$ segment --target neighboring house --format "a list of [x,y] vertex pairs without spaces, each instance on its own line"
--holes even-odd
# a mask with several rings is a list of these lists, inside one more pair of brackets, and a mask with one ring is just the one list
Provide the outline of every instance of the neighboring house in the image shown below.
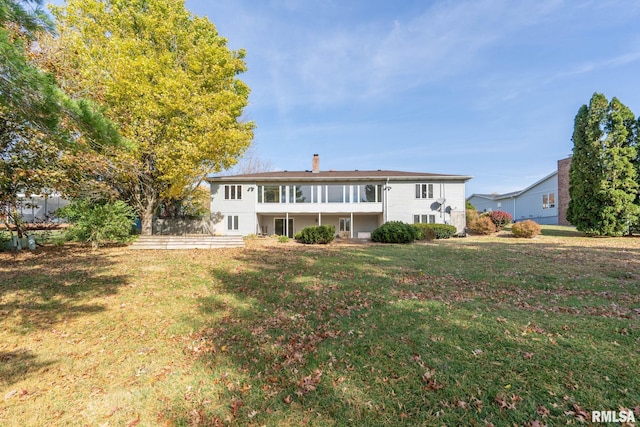
[[530,219],[542,224],[554,224],[569,225],[566,219],[566,210],[569,200],[568,183],[568,175],[571,158],[558,160],[558,169],[530,186],[523,190],[504,194],[473,194],[466,199],[480,212],[499,210],[512,214],[514,221],[519,221]]
[[336,232],[352,237],[369,237],[373,230],[387,221],[445,223],[454,225],[461,234],[465,230],[465,182],[472,178],[468,176],[378,170],[374,171],[319,171],[319,155],[314,155],[311,171],[285,171],[214,177],[208,179],[211,186],[211,214],[216,234],[233,235],[243,235],[256,234],[293,236],[305,227],[317,225],[335,225]]
[[55,219],[55,212],[56,210],[69,204],[70,202],[57,193],[52,194],[36,195],[25,196],[24,194],[18,194],[18,204],[17,209],[23,221],[31,223],[47,222]]

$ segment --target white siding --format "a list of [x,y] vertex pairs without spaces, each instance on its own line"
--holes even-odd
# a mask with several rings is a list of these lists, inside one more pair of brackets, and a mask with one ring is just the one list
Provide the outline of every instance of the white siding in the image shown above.
[[[353,182],[323,182],[316,185],[345,185],[352,190],[354,186],[368,184],[379,185],[390,189],[381,191],[382,202],[354,202],[352,196],[349,203],[258,203],[258,187],[262,182],[246,182],[230,184],[211,182],[211,217],[215,225],[215,234],[234,234],[245,235],[263,232],[274,234],[276,218],[292,218],[294,222],[294,234],[307,226],[322,224],[335,226],[338,233],[340,217],[352,219],[351,230],[354,237],[360,232],[371,232],[385,221],[401,221],[412,224],[414,215],[434,215],[437,223],[451,223],[453,211],[459,233],[464,231],[465,185],[463,181],[419,181],[419,183],[433,185],[433,196],[425,199],[416,197],[416,181],[390,181],[373,180]],[[242,185],[241,198],[236,200],[225,199],[225,185]],[[238,230],[228,229],[228,216],[238,217]],[[445,199],[444,209],[437,203],[437,199]],[[287,185],[287,182],[279,182],[268,185]],[[289,184],[297,184],[294,180]]]
[[[226,235],[245,235],[257,233],[255,208],[256,200],[255,191],[249,191],[249,187],[256,187],[248,183],[233,183],[242,187],[241,194],[241,199],[229,200],[225,200],[225,184],[211,183],[211,217],[215,224],[215,234]],[[228,216],[238,216],[238,230],[228,230]]]
[[[413,223],[414,215],[435,215],[436,223],[440,223],[451,224],[451,217],[450,212],[461,212],[464,216],[465,208],[465,184],[461,182],[423,181],[419,183],[433,184],[433,197],[425,199],[421,198],[416,198],[416,182],[404,182],[397,181],[388,183],[391,189],[387,191],[388,198],[386,216],[386,221],[400,221],[408,223]],[[464,232],[464,224],[455,224],[459,232]],[[444,199],[444,209],[441,209],[438,199]]]
[[18,210],[20,213],[22,220],[26,222],[46,222],[47,220],[56,218],[56,210],[70,204],[69,200],[62,198],[59,194],[54,194],[46,197],[41,195],[33,195],[29,197],[22,195],[18,195]]

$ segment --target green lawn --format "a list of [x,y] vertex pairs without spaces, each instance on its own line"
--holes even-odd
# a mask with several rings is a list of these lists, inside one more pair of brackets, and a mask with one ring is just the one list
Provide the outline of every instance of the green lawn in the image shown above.
[[518,240],[504,235],[447,240],[428,244],[307,246],[270,239],[248,241],[247,248],[213,251],[130,251],[124,247],[92,250],[72,245],[39,249],[36,253],[0,254],[0,425],[190,425],[359,425],[496,425],[570,425],[590,421],[591,411],[632,408],[640,420],[640,238],[592,239],[568,229],[549,228],[534,240]]

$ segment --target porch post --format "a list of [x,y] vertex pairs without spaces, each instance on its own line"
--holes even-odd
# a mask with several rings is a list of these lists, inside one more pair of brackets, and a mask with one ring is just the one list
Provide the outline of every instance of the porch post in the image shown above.
[[351,212],[350,215],[350,238],[353,238],[353,231],[354,227],[353,212]]
[[289,222],[288,221],[289,219],[288,210],[285,215],[286,216],[285,221],[284,232],[285,230],[285,236],[289,237],[289,231],[288,226]]
[[321,214],[321,212],[318,212],[318,224],[319,226],[322,225]]

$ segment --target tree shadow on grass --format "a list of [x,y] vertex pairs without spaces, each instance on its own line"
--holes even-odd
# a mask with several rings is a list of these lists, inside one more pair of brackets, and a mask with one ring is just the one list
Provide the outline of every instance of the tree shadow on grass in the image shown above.
[[92,299],[117,293],[119,287],[127,283],[127,275],[112,274],[110,269],[115,262],[104,252],[91,250],[85,247],[76,245],[67,245],[60,247],[49,247],[41,248],[34,252],[0,253],[0,325],[20,333],[28,333],[34,330],[50,328],[57,323],[104,310],[104,306],[91,302]]
[[[25,378],[26,376],[52,364],[50,361],[41,361],[37,355],[30,351],[22,349],[14,351],[0,351],[0,389],[4,389],[12,384]],[[5,396],[5,400],[9,398],[14,396]]]
[[[523,319],[544,319],[558,310],[560,316],[584,316],[613,317],[615,322],[638,322],[638,315],[631,310],[638,304],[638,289],[631,286],[640,270],[636,248],[621,248],[611,245],[586,248],[571,244],[560,247],[552,243],[472,241],[454,244],[373,246],[353,248],[283,246],[269,249],[247,249],[236,256],[240,267],[211,269],[211,277],[221,284],[217,295],[199,299],[202,312],[213,319],[200,330],[198,345],[186,351],[210,370],[213,380],[226,386],[218,396],[229,403],[219,412],[207,415],[202,407],[167,416],[186,423],[190,413],[216,420],[234,419],[239,423],[271,424],[283,420],[298,423],[405,425],[438,420],[420,412],[420,406],[441,402],[416,399],[410,409],[403,400],[436,392],[441,384],[421,377],[426,369],[441,368],[454,362],[445,360],[426,368],[418,363],[417,348],[449,344],[448,334],[455,335],[461,325],[473,324],[477,310],[523,312]],[[467,356],[470,367],[479,354],[472,353],[492,338],[483,328],[500,335],[505,328],[492,317],[472,328]],[[440,331],[429,322],[439,322],[452,310],[460,311],[462,317]],[[610,302],[625,310],[616,313],[606,310]],[[412,378],[400,393],[406,374]],[[584,307],[573,310],[576,297]],[[413,311],[426,308],[430,315]],[[445,399],[470,397],[444,395]],[[483,369],[493,369],[490,360]],[[493,405],[493,395],[484,405]],[[502,414],[496,407],[489,413]],[[534,399],[526,403],[535,409]],[[514,329],[513,335],[518,336],[522,330]],[[589,310],[589,306],[605,308]]]

